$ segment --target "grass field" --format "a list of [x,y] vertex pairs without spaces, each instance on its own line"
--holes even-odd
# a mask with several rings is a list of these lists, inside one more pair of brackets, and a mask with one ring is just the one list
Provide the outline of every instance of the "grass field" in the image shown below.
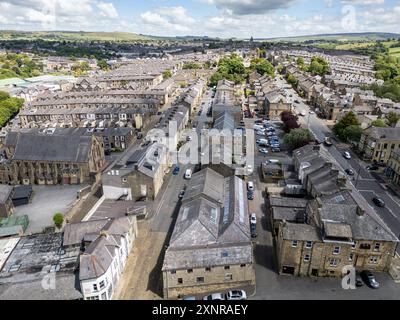
[[397,48],[390,48],[389,51],[390,56],[394,56],[395,57],[400,58],[400,47],[395,47]]

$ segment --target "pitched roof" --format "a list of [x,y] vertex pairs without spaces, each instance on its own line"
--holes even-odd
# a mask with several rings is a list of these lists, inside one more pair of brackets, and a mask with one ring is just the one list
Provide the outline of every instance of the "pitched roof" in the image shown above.
[[88,161],[93,141],[91,136],[63,135],[39,134],[33,133],[18,133],[13,160],[40,161],[49,161],[72,162],[83,163]]
[[[222,251],[226,252],[228,256],[237,257],[242,254],[238,251],[243,250],[242,261],[252,262],[251,252],[250,232],[248,214],[248,203],[246,195],[246,187],[244,181],[236,177],[229,177],[225,178],[211,169],[207,168],[193,175],[192,179],[189,184],[179,213],[166,255],[164,263],[164,269],[172,269],[183,268],[187,266],[216,265],[225,264],[224,259],[209,260]],[[240,259],[232,263],[238,263]]]

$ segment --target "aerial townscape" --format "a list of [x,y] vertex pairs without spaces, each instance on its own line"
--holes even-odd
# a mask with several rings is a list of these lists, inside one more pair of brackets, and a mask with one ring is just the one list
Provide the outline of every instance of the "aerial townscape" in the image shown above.
[[[275,7],[266,1],[248,1],[236,6],[234,1],[215,1],[202,4],[226,14],[233,21],[224,26],[224,18],[212,17],[213,29],[203,16],[190,17],[183,6],[144,12],[137,21],[159,21],[137,34],[125,31],[139,25],[121,24],[121,32],[103,32],[77,18],[89,31],[51,31],[46,24],[18,24],[26,13],[17,1],[0,1],[0,47],[0,300],[344,300],[400,300],[400,35],[389,25],[374,25],[379,32],[305,27],[304,34],[271,25],[280,23],[274,15],[289,6]],[[81,1],[97,7],[98,28],[111,31],[111,22],[122,18],[123,4]],[[390,2],[380,9],[380,2],[365,3],[355,9],[391,11]],[[72,16],[82,17],[61,0],[57,5],[69,12],[59,18],[65,23]],[[398,5],[392,10],[397,13],[396,28],[399,32],[400,10]],[[204,32],[210,36],[184,36],[190,33]],[[288,19],[285,23],[307,23]],[[313,23],[324,22],[312,17]]]

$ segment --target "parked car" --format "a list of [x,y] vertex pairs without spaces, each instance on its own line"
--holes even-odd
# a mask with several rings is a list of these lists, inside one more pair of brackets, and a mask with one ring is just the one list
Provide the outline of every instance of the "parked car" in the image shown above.
[[263,154],[268,154],[269,152],[266,148],[262,148],[258,150],[260,151],[259,152]]
[[353,170],[351,169],[346,169],[345,171],[347,175],[352,176],[356,175],[355,174]]
[[252,191],[248,191],[247,194],[248,200],[254,200],[254,192]]
[[190,296],[186,297],[184,297],[183,300],[186,301],[193,301],[197,300],[196,297]]
[[256,225],[255,224],[251,224],[250,226],[251,236],[252,238],[256,238],[258,237]]
[[253,191],[253,193],[255,189],[254,188],[254,183],[251,181],[250,180],[247,184],[247,187],[248,191]]
[[214,301],[218,301],[225,300],[225,296],[221,293],[214,293],[216,294],[212,294],[204,297],[203,300]]
[[180,167],[178,166],[176,166],[173,171],[173,175],[178,175],[180,171]]
[[185,179],[189,180],[189,178],[190,180],[192,176],[192,172],[189,168],[187,171],[186,169],[185,175]]
[[226,300],[247,300],[247,295],[245,291],[241,290],[231,290],[233,291],[229,291],[226,296]]
[[366,270],[361,273],[361,276],[365,282],[368,286],[374,289],[378,289],[380,286],[380,285],[377,281],[375,277],[372,273],[372,272]]
[[272,150],[273,153],[277,153],[281,152],[281,149],[278,147],[273,147]]
[[187,143],[188,142],[192,141],[192,137],[191,136],[187,136],[186,139]]
[[360,276],[357,276],[356,279],[356,287],[357,287],[359,288],[364,286],[362,285],[364,285],[362,280]]
[[251,224],[257,224],[257,218],[256,213],[252,213],[250,217],[250,220]]
[[375,198],[372,199],[372,200],[377,207],[381,207],[382,208],[386,206],[384,201],[380,198],[375,197]]
[[375,165],[370,165],[365,168],[369,171],[375,171],[379,170],[379,166]]
[[349,161],[351,158],[351,156],[349,152],[347,151],[346,150],[343,154],[344,158],[348,159]]

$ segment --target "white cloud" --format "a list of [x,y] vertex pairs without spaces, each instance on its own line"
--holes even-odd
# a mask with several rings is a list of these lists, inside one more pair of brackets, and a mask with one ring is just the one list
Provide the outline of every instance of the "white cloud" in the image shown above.
[[107,18],[115,19],[119,16],[117,11],[112,3],[99,2],[98,4],[97,2],[97,7],[101,10],[100,15]]

